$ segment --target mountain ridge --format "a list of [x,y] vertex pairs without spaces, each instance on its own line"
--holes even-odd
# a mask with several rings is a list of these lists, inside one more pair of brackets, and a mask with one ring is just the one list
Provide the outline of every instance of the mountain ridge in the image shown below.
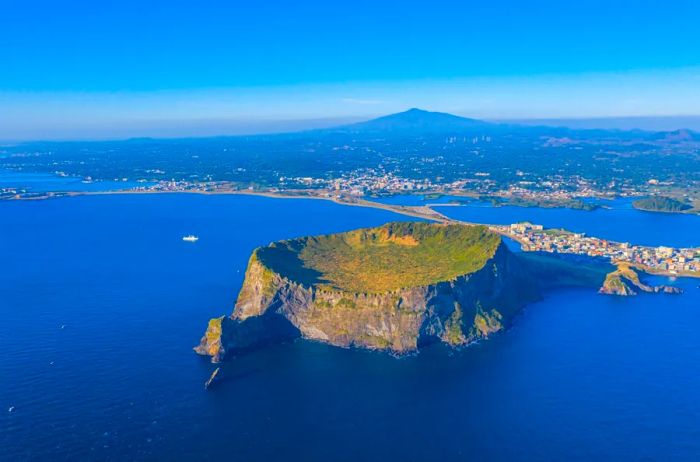
[[450,113],[430,111],[417,108],[412,108],[405,111],[382,116],[365,121],[341,126],[329,130],[364,133],[369,132],[378,132],[401,133],[409,131],[415,133],[434,133],[456,131],[463,131],[471,129],[492,128],[502,125],[481,120],[459,116]]
[[412,108],[407,110],[377,117],[364,121],[327,128],[307,131],[301,133],[349,134],[366,135],[388,135],[394,137],[433,135],[517,135],[527,137],[538,137],[547,136],[556,137],[573,136],[583,138],[609,137],[656,142],[691,142],[700,140],[700,133],[684,128],[673,130],[658,130],[599,128],[582,128],[541,124],[537,125],[490,121],[460,116],[450,113],[433,111],[417,108]]

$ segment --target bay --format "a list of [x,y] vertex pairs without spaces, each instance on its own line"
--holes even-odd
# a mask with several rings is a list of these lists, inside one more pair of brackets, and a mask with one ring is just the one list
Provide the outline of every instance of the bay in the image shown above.
[[[251,251],[275,239],[334,232],[408,218],[380,210],[340,205],[320,200],[275,199],[235,195],[154,194],[89,196],[51,200],[0,202],[0,254],[3,266],[0,299],[0,460],[319,460],[562,460],[696,460],[700,454],[700,376],[694,371],[700,359],[700,291],[697,279],[675,281],[686,290],[682,296],[605,297],[589,289],[562,289],[527,307],[511,329],[491,340],[455,352],[437,345],[405,358],[302,341],[267,348],[224,364],[224,381],[206,392],[202,387],[214,366],[192,352],[211,317],[230,313]],[[629,233],[658,245],[657,236],[669,236],[668,243],[693,242],[693,236],[681,234],[687,215],[668,215],[668,221],[651,220],[644,231],[628,218],[575,219],[594,233]],[[472,217],[511,220],[506,207],[486,211],[447,207],[443,211]],[[555,208],[550,222],[561,227],[572,217]],[[196,244],[182,242],[181,236],[192,233],[201,237]],[[520,209],[537,215],[540,209]]]

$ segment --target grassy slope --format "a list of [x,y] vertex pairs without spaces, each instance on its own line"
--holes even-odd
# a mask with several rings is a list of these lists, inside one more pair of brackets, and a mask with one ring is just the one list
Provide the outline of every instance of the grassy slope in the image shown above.
[[471,273],[483,267],[486,261],[492,257],[500,242],[500,237],[481,226],[445,225],[426,223],[391,223],[381,227],[357,230],[344,233],[282,241],[257,250],[262,263],[286,277],[304,284],[326,289],[373,293],[429,284],[452,279],[460,275]]

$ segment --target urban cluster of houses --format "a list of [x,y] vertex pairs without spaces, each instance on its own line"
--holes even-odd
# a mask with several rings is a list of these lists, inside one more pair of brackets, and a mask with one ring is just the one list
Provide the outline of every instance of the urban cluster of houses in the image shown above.
[[587,236],[582,233],[574,233],[566,231],[546,229],[541,225],[526,223],[518,223],[505,226],[492,226],[495,230],[518,241],[522,245],[523,251],[536,251],[581,254],[596,257],[607,257],[614,261],[627,261],[655,271],[673,275],[677,274],[700,273],[700,248],[691,248],[653,247],[632,245],[626,242],[621,243]]
[[[496,181],[492,180],[489,172],[475,172],[473,178],[469,178],[446,182],[438,182],[427,179],[406,178],[374,169],[360,169],[332,179],[308,177],[279,177],[280,187],[303,187],[330,190],[358,196],[375,193],[398,193],[433,192],[450,194],[450,192],[463,191],[479,194],[538,200],[564,200],[579,197],[613,197],[613,185],[608,189],[602,190],[581,177],[555,177],[530,181],[524,179],[511,185],[506,189],[500,189]],[[524,172],[516,172],[519,177],[526,176]]]

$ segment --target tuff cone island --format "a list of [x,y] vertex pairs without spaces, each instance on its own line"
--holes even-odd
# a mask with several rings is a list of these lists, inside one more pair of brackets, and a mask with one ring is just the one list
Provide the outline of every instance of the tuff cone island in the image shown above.
[[301,337],[345,347],[359,347],[403,353],[414,351],[426,343],[439,342],[457,346],[483,339],[505,327],[524,304],[539,297],[539,292],[522,260],[508,250],[498,235],[481,226],[421,223],[391,223],[384,226],[316,237],[306,237],[276,242],[255,250],[250,259],[242,288],[231,316],[212,319],[204,336],[195,351],[217,362],[232,354],[255,348],[264,344]]

